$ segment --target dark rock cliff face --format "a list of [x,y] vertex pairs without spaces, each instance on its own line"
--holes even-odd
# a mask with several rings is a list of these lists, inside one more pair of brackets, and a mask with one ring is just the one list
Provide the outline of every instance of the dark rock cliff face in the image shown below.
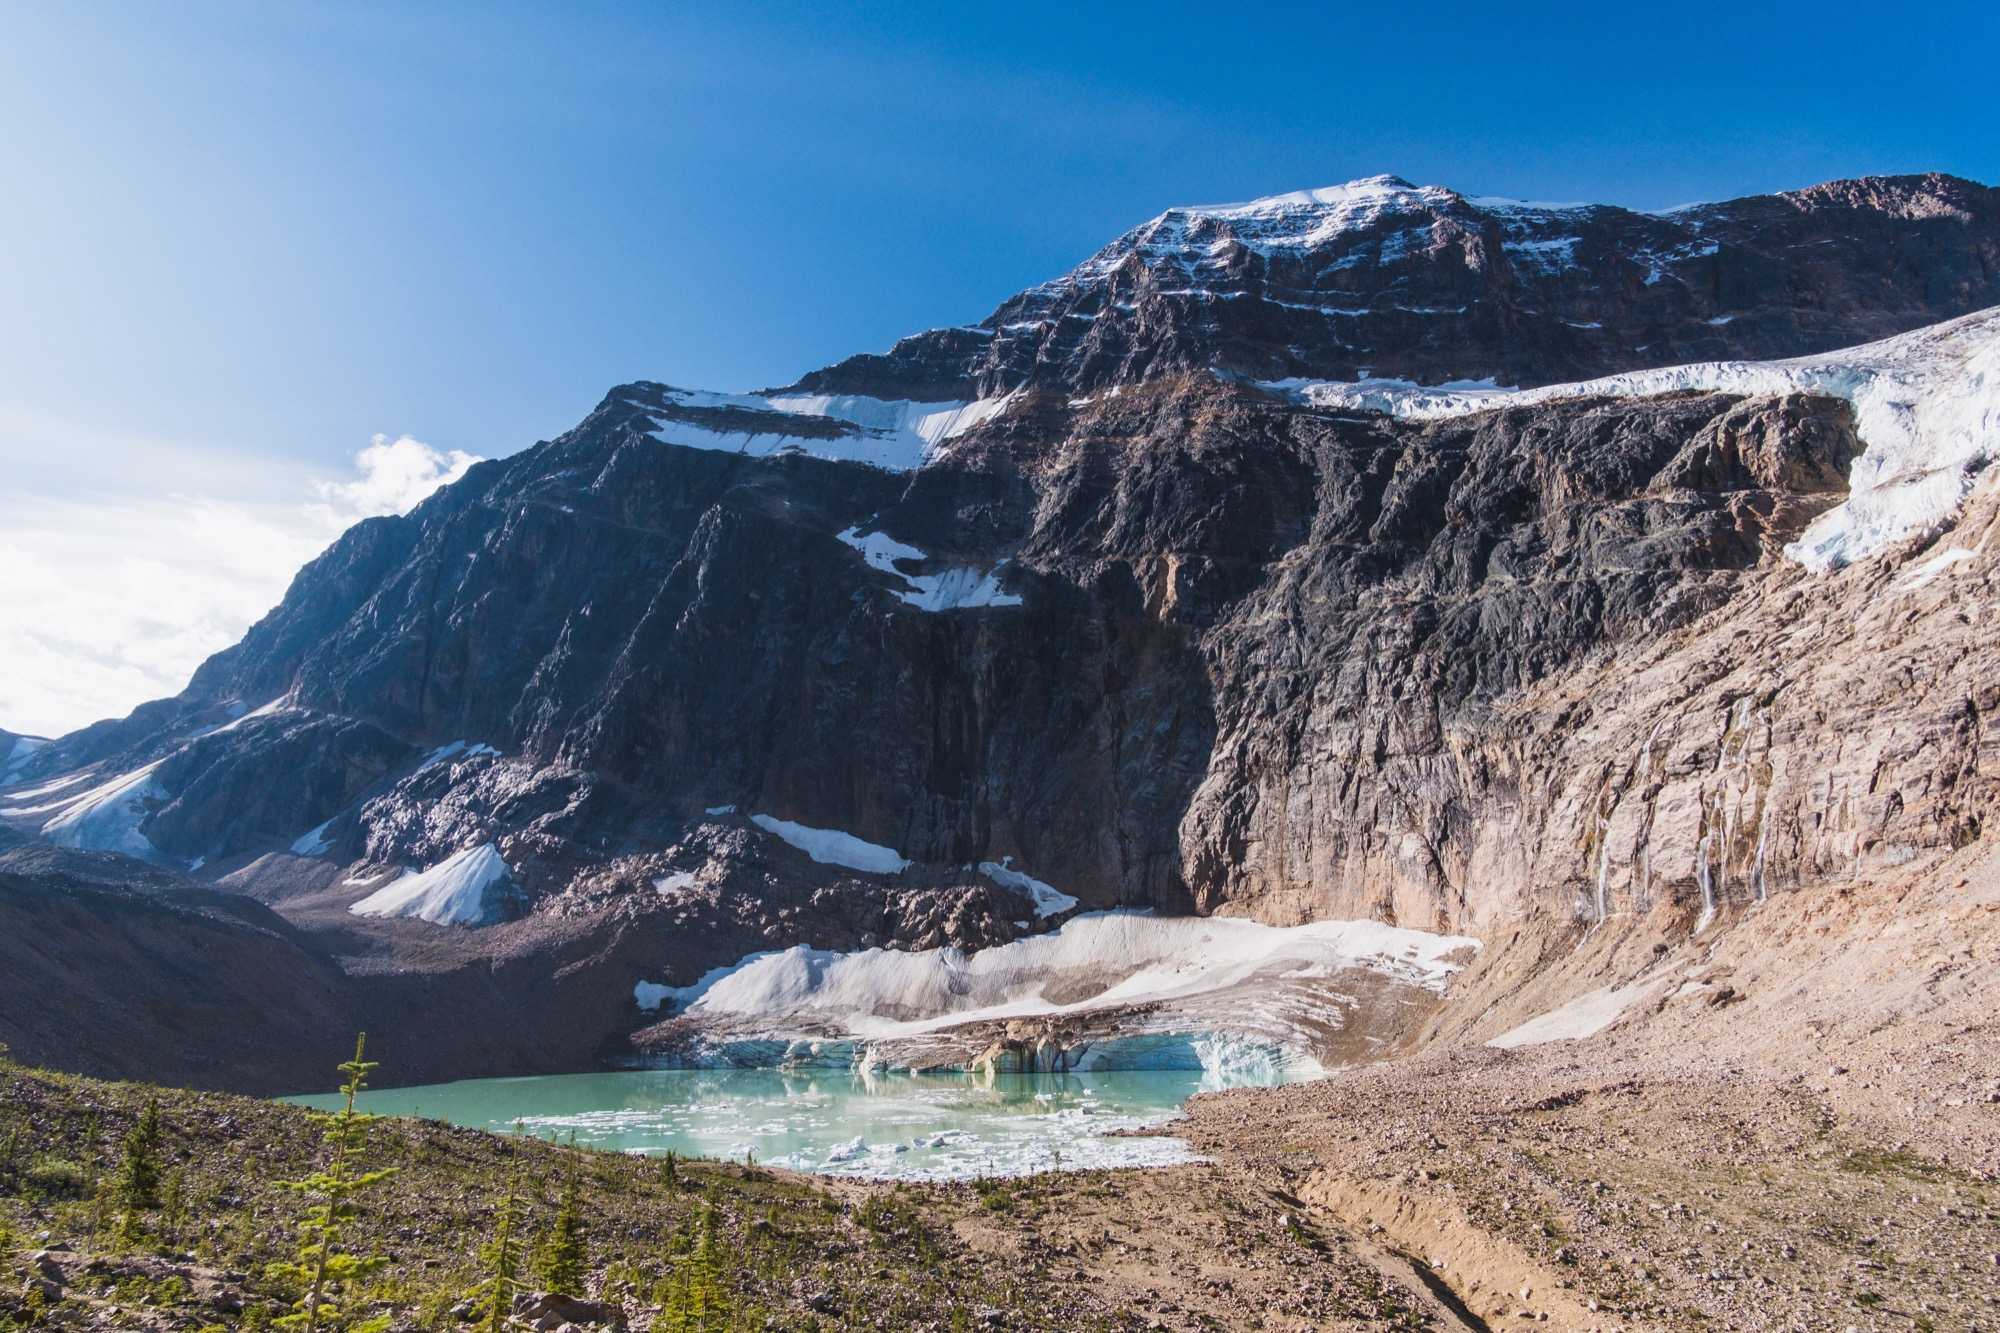
[[[186,743],[158,771],[169,793],[145,828],[163,850],[217,859],[257,850],[335,816],[430,747],[462,739],[501,753],[415,772],[347,817],[349,846],[376,864],[423,864],[495,837],[540,888],[557,888],[590,862],[662,847],[708,808],[727,805],[854,833],[926,864],[1014,858],[1091,903],[1210,909],[1291,894],[1317,914],[1356,911],[1451,927],[1466,914],[1439,848],[1478,817],[1472,791],[1418,793],[1441,731],[1481,726],[1489,702],[1627,637],[1681,625],[1727,598],[1732,581],[1839,493],[1857,442],[1844,404],[1702,395],[1505,410],[1431,426],[1332,416],[1205,377],[1164,383],[1085,407],[1033,404],[957,441],[948,462],[908,477],[799,457],[766,460],[660,445],[613,406],[567,437],[490,468],[417,511],[407,555],[363,595],[346,583],[359,563],[337,548],[280,608],[191,689],[250,701],[288,680],[290,708]],[[948,562],[1001,570],[1022,605],[918,610],[838,535],[863,525]],[[295,632],[331,607],[354,608],[315,637]]]

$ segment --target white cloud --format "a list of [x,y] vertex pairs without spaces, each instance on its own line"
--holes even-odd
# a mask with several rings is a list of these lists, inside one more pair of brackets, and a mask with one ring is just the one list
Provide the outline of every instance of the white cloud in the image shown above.
[[480,460],[461,451],[440,452],[414,439],[377,437],[354,457],[357,476],[344,480],[308,480],[288,498],[269,495],[269,476],[203,474],[203,494],[131,491],[81,499],[70,486],[0,497],[0,727],[33,734],[56,735],[105,717],[121,716],[140,702],[177,692],[204,658],[231,643],[280,599],[296,570],[360,517],[405,511]]
[[407,512],[441,486],[458,480],[481,458],[460,450],[439,451],[404,434],[392,440],[378,433],[353,459],[361,477],[347,482],[320,481],[314,484],[327,513],[340,522],[342,528],[364,517]]

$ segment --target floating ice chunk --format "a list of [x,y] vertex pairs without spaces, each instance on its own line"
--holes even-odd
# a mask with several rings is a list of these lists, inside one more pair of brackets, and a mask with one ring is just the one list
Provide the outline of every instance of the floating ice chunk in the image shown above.
[[424,871],[408,873],[350,906],[351,914],[367,917],[407,917],[445,925],[486,925],[503,919],[512,882],[511,872],[495,845],[489,842],[464,850]]
[[750,815],[751,822],[808,855],[814,861],[878,874],[897,874],[912,864],[891,848],[868,842],[843,831],[810,827],[764,814]]
[[827,1163],[836,1163],[853,1161],[864,1157],[869,1150],[864,1137],[857,1136],[831,1149],[826,1158]]
[[1050,885],[1011,867],[1012,856],[998,862],[986,861],[979,863],[979,871],[1001,886],[1022,892],[1032,899],[1038,917],[1047,917],[1071,910],[1080,904],[1077,898],[1061,892]]
[[705,812],[708,816],[716,817],[732,815],[736,813],[737,807],[733,804],[706,807]]

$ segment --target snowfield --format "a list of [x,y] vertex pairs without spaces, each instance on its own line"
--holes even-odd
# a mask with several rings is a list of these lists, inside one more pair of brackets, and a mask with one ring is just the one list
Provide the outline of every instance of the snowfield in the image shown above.
[[816,862],[835,865],[871,873],[896,874],[907,868],[911,862],[893,849],[866,841],[842,831],[810,827],[764,814],[750,815],[751,822],[803,852]]
[[[890,471],[905,472],[921,468],[942,443],[1003,412],[1013,402],[1014,394],[973,401],[916,402],[851,395],[780,394],[771,396],[719,393],[659,386],[660,394],[676,406],[698,410],[736,411],[756,427],[736,431],[719,430],[659,413],[652,403],[634,402],[630,405],[653,414],[655,440],[680,447],[763,456],[792,450],[823,459],[863,463]],[[850,428],[831,435],[818,426],[827,419],[844,423]]]
[[[158,859],[159,851],[139,829],[151,809],[149,803],[165,799],[166,793],[154,776],[162,761],[157,761],[78,791],[71,791],[39,805],[11,807],[3,812],[12,817],[50,815],[38,831],[53,844],[83,850],[117,852],[144,859]],[[81,774],[52,781],[30,790],[11,794],[9,800],[31,799],[64,791],[85,780]]]
[[1981,469],[2000,455],[2000,307],[1850,349],[1781,361],[1718,361],[1639,371],[1587,381],[1521,390],[1463,383],[1428,387],[1397,379],[1261,381],[1261,388],[1332,410],[1375,411],[1410,420],[1443,419],[1491,409],[1593,397],[1639,397],[1694,390],[1749,395],[1800,393],[1840,398],[1852,404],[1865,451],[1852,465],[1849,500],[1821,515],[1785,552],[1788,557],[1822,574],[1879,553],[1899,542],[1934,529],[1955,515]]
[[1655,1001],[1666,991],[1667,983],[1663,980],[1634,981],[1622,987],[1609,987],[1582,994],[1556,1009],[1528,1021],[1488,1041],[1488,1047],[1510,1049],[1566,1040],[1583,1040],[1605,1030],[1638,1003]]
[[989,607],[1019,606],[1023,598],[1002,591],[996,570],[981,570],[964,566],[948,568],[936,574],[910,574],[899,567],[900,562],[921,562],[929,558],[921,549],[902,543],[882,532],[861,533],[852,526],[836,535],[838,540],[861,553],[869,567],[900,580],[906,588],[892,591],[900,600],[920,610],[932,612]]
[[413,918],[440,925],[484,926],[504,919],[513,876],[494,843],[486,843],[462,851],[424,871],[412,871],[354,903],[348,910],[356,916],[383,918]]
[[1001,862],[985,861],[978,864],[979,872],[1001,886],[1025,893],[1035,905],[1036,916],[1044,918],[1070,910],[1079,905],[1079,899],[1061,892],[1052,886],[1012,867],[1012,857],[1005,857]]
[[50,741],[46,738],[22,735],[16,737],[12,748],[4,762],[0,764],[0,782],[9,779],[24,769],[34,753],[46,746]]

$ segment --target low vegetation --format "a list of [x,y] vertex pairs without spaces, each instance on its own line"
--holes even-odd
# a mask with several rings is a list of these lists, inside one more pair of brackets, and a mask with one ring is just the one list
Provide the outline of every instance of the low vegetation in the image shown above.
[[[1049,1327],[1056,1298],[995,1257],[970,1250],[953,1235],[951,1193],[841,1186],[737,1164],[632,1156],[354,1111],[352,1100],[373,1070],[361,1047],[341,1069],[347,1105],[331,1115],[245,1098],[91,1080],[0,1061],[0,1333],[29,1328],[120,1327],[212,1333],[216,1330],[528,1329],[534,1302],[547,1292],[618,1312],[635,1332],[708,1333],[742,1329]],[[1122,1317],[1075,1314],[1055,1320],[1063,1327],[1143,1327]]]

